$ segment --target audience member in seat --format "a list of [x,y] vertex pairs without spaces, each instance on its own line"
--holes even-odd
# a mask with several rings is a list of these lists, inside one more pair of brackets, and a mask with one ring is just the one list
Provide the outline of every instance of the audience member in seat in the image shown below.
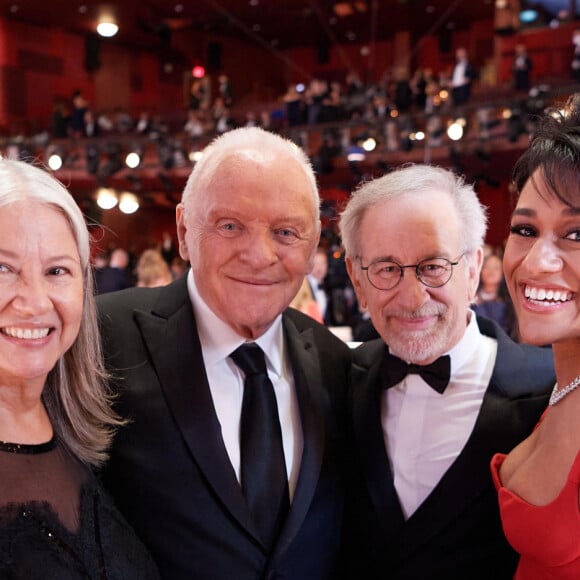
[[132,283],[129,271],[129,254],[124,248],[115,248],[112,252],[107,266],[95,270],[95,294],[102,294],[122,290],[131,286]]
[[510,337],[517,339],[518,335],[517,330],[517,325],[511,299],[507,291],[503,274],[502,263],[502,259],[500,255],[492,253],[484,258],[480,278],[480,282],[472,308],[478,316],[484,316],[496,321],[506,332]]
[[143,287],[153,287],[168,285],[173,279],[169,266],[159,251],[155,249],[147,249],[140,256],[136,266],[137,282],[136,286]]

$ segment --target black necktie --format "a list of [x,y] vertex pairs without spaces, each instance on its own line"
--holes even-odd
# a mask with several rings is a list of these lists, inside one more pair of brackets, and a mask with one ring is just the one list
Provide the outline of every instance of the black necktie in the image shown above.
[[241,346],[230,355],[237,366],[244,372],[245,376],[240,428],[241,478],[242,490],[259,532],[266,546],[272,546],[288,511],[289,501],[288,485],[277,404],[272,383],[267,374],[265,358],[262,350],[256,343],[249,343]]
[[450,379],[450,357],[447,355],[440,357],[433,362],[427,365],[423,365],[409,364],[388,352],[388,349],[383,360],[382,371],[384,382],[384,388],[387,389],[399,383],[409,374],[419,374],[423,380],[439,393],[443,393]]

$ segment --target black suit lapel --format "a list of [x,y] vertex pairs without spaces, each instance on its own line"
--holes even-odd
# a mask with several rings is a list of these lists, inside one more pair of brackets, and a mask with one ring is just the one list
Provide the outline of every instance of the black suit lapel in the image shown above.
[[326,390],[322,386],[321,370],[318,360],[318,351],[310,328],[300,333],[288,316],[284,315],[283,320],[284,328],[294,379],[300,414],[303,436],[303,450],[298,479],[288,518],[283,528],[276,552],[284,551],[301,528],[311,503],[318,482],[324,454],[325,436],[325,422],[330,404]]
[[380,371],[385,345],[381,339],[366,344],[367,364],[354,364],[352,378],[353,387],[351,401],[353,428],[356,447],[359,451],[362,473],[362,478],[366,483],[369,494],[378,514],[389,514],[389,517],[379,518],[387,539],[399,533],[404,523],[404,518],[395,487],[384,440],[381,417],[382,378]]
[[226,451],[206,375],[192,307],[188,297],[184,276],[182,285],[172,285],[164,290],[156,306],[151,313],[136,310],[134,314],[136,322],[140,329],[169,408],[194,460],[217,495],[236,520],[257,538],[241,489]]

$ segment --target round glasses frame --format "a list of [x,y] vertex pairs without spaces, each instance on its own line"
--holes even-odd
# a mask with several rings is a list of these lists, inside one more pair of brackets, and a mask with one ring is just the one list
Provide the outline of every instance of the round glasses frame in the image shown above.
[[460,260],[467,254],[464,252],[454,261],[441,257],[422,259],[418,264],[404,265],[400,264],[392,260],[380,260],[373,262],[367,266],[360,266],[361,270],[365,271],[370,284],[377,289],[382,290],[389,290],[395,288],[403,278],[405,269],[411,268],[415,269],[415,273],[418,280],[424,285],[431,288],[438,288],[443,286],[448,283],[452,276],[453,272],[453,267],[459,264]]

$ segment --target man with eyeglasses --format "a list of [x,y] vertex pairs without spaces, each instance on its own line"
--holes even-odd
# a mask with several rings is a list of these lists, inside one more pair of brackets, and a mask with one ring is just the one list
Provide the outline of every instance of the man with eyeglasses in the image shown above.
[[483,257],[486,215],[472,187],[446,169],[422,165],[409,165],[362,185],[351,198],[340,219],[348,271],[362,307],[366,307],[381,338],[361,345],[354,353],[353,387],[350,399],[350,480],[345,529],[345,569],[347,578],[403,580],[512,579],[518,559],[503,536],[489,464],[496,451],[507,452],[530,433],[541,414],[554,381],[551,350],[516,344],[492,321],[476,317],[470,307],[477,288]]

